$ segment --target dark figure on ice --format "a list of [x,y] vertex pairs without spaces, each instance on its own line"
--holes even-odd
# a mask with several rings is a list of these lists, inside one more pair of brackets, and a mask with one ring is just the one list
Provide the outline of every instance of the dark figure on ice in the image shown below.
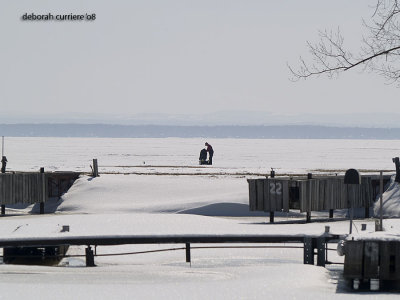
[[207,150],[203,148],[200,152],[199,160],[199,164],[202,165],[208,164],[207,159]]
[[2,160],[1,161],[2,165],[1,169],[1,173],[5,173],[6,171],[6,167],[7,161],[6,156],[2,156]]
[[207,147],[206,150],[208,152],[209,156],[208,164],[211,165],[212,165],[212,159],[214,152],[214,151],[211,145],[206,142],[205,145]]

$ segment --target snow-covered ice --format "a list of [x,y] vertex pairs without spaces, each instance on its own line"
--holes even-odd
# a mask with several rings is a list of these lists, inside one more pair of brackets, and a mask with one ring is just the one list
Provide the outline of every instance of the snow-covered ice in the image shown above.
[[[268,173],[271,166],[283,172],[305,172],[318,169],[342,170],[351,167],[363,169],[395,169],[390,160],[400,148],[400,142],[389,141],[239,140],[209,140],[215,149],[215,165],[202,168],[197,165],[198,153],[205,141],[198,139],[41,139],[9,138],[6,143],[7,156],[11,170],[36,170],[43,165],[48,170],[90,171],[91,158],[99,158],[101,176],[93,179],[83,175],[60,200],[54,202],[55,213],[43,215],[30,214],[31,206],[20,210],[7,208],[7,216],[0,218],[0,234],[2,238],[29,237],[104,235],[239,234],[322,234],[328,225],[332,233],[343,234],[348,233],[348,221],[302,223],[297,221],[291,224],[285,221],[300,219],[296,214],[279,214],[276,224],[269,224],[264,212],[250,213],[248,209],[248,188],[245,173]],[[192,249],[192,264],[186,263],[184,250],[121,256],[99,256],[95,258],[96,268],[85,268],[83,256],[64,259],[59,267],[0,265],[0,298],[9,299],[31,298],[36,299],[111,299],[274,299],[359,298],[360,294],[352,294],[343,283],[340,266],[319,267],[303,265],[303,250],[296,248],[267,248],[244,249],[225,248],[221,249]],[[183,245],[122,245],[97,248],[97,254],[107,254],[183,247]],[[361,223],[366,223],[368,232],[374,231],[374,219],[355,221],[354,232],[360,231]],[[398,296],[392,293],[362,294],[363,298],[393,298]],[[83,255],[85,246],[69,248],[69,255]],[[334,251],[329,251],[329,261],[344,262]],[[104,174],[104,172],[143,173],[151,175],[129,174]],[[61,232],[62,225],[70,225],[70,232]],[[166,175],[190,172],[197,175]],[[396,222],[386,224],[397,228]]]
[[266,139],[212,139],[206,140],[215,148],[213,167],[198,165],[199,152],[204,146],[205,139],[199,138],[132,139],[122,138],[24,138],[8,137],[5,142],[5,154],[8,160],[8,169],[20,171],[25,170],[37,171],[40,167],[44,167],[48,171],[66,170],[90,172],[90,165],[93,158],[97,158],[101,172],[152,173],[213,173],[217,174],[226,173],[255,173],[268,174],[271,168],[276,168],[277,174],[294,173],[323,172],[327,170],[333,172],[343,172],[350,168],[356,168],[362,170],[394,170],[393,157],[399,156],[400,148],[400,140],[308,140],[300,139],[296,140]]

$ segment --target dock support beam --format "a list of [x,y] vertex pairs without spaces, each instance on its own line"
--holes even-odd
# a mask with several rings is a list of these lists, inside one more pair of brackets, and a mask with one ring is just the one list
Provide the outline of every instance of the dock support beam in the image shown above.
[[331,209],[329,211],[329,218],[332,219],[333,217],[334,211],[335,210]]
[[316,239],[317,257],[317,266],[320,266],[325,267],[326,255],[326,245],[325,238],[318,238]]
[[269,212],[270,222],[270,223],[274,223],[274,213],[275,212],[271,211]]
[[89,245],[85,250],[86,262],[86,266],[88,267],[92,267],[96,266],[94,262],[94,255],[93,251]]
[[1,206],[1,215],[5,215],[5,206],[3,203]]
[[44,214],[44,202],[40,202],[40,214]]
[[314,263],[314,254],[313,239],[311,238],[306,237],[305,239],[304,237],[304,264],[309,264],[313,265]]
[[191,263],[191,254],[190,243],[186,243],[186,261],[187,263]]
[[312,222],[311,221],[311,212],[307,212],[306,215],[306,223]]
[[318,250],[317,251],[317,266],[323,266],[324,268],[326,261],[326,241],[324,237],[313,238],[311,237],[308,237],[304,238],[304,264],[307,264],[314,265],[314,249]]

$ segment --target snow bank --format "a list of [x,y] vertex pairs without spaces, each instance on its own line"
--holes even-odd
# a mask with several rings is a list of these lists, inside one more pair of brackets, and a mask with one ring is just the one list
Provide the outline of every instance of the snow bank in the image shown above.
[[[395,181],[395,174],[391,178],[389,186],[383,194],[383,203],[382,208],[383,216],[391,218],[396,217],[400,217],[400,184]],[[375,217],[380,217],[380,201],[378,196],[377,200],[374,205],[374,213]]]
[[80,177],[68,192],[62,198],[62,203],[58,208],[58,212],[75,212],[91,214],[100,213],[125,213],[129,212],[156,213],[178,213],[197,214],[211,216],[255,216],[266,215],[261,212],[250,212],[248,205],[248,185],[245,178],[226,177],[194,176],[121,175],[103,175],[93,179],[86,176]]

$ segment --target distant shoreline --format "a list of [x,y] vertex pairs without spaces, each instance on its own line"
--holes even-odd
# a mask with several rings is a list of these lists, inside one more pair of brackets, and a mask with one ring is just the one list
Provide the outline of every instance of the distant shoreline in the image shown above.
[[355,139],[396,140],[400,138],[400,128],[374,128],[352,127],[337,127],[310,125],[248,126],[233,126],[228,125],[208,126],[139,125],[84,124],[0,124],[0,135],[12,137],[87,137],[110,138],[168,138],[172,137],[185,138],[220,138],[265,139]]

